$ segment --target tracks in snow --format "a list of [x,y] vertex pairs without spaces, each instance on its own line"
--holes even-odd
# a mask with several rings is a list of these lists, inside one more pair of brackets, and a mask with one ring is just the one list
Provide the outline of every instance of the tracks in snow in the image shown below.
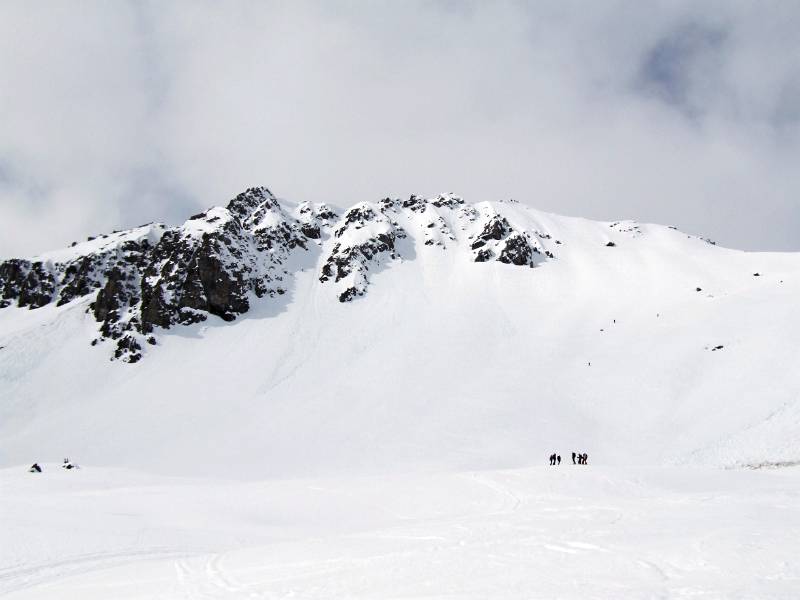
[[216,553],[209,556],[179,559],[175,561],[174,565],[177,582],[177,592],[183,597],[188,599],[205,598],[231,598],[257,600],[263,600],[268,597],[253,590],[248,590],[247,586],[235,580],[227,571],[222,564],[225,553]]
[[106,569],[138,561],[163,559],[179,556],[189,556],[185,552],[163,549],[145,549],[114,552],[102,552],[79,555],[66,559],[53,562],[41,563],[19,568],[8,568],[0,570],[0,595],[3,595],[50,583],[64,578]]

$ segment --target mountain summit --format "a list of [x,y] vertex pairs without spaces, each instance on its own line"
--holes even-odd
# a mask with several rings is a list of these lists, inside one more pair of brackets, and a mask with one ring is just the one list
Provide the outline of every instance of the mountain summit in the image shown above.
[[344,211],[324,204],[288,202],[262,187],[253,188],[174,227],[152,224],[106,235],[34,257],[6,260],[0,267],[0,461],[10,464],[78,457],[79,461],[193,474],[212,468],[244,476],[289,476],[346,471],[384,473],[388,469],[512,467],[540,463],[556,449],[586,450],[594,463],[753,465],[798,462],[800,323],[795,306],[800,295],[800,254],[731,251],[669,227],[624,221],[600,222],[548,214],[514,201],[470,203],[452,194],[361,202]]
[[342,303],[366,294],[370,275],[392,260],[414,260],[414,242],[443,251],[460,252],[473,262],[493,261],[530,268],[554,256],[549,236],[528,219],[509,221],[501,204],[467,204],[458,196],[442,195],[429,199],[413,196],[404,201],[387,198],[375,204],[362,201],[340,215],[326,204],[283,204],[265,187],[249,188],[222,207],[215,207],[191,217],[182,226],[170,228],[158,223],[92,238],[69,249],[30,259],[13,259],[0,263],[0,307],[15,306],[35,309],[54,302],[58,307],[89,296],[93,299],[88,308],[100,326],[92,344],[115,340],[114,358],[136,363],[142,356],[143,343],[157,344],[157,331],[204,321],[212,314],[228,322],[249,311],[251,303],[284,295],[292,285],[296,271],[313,266],[323,256],[318,280],[332,289]]

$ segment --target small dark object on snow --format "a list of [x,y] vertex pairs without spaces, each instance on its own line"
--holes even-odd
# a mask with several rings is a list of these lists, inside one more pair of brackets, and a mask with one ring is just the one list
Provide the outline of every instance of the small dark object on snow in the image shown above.
[[615,247],[616,245],[613,241],[609,241],[606,245],[606,247]]
[[761,274],[757,272],[752,275],[755,277],[759,277],[760,275]]
[[572,455],[572,460],[573,464],[576,464],[576,454],[573,450]]
[[31,473],[41,473],[42,471],[41,467],[37,464],[39,463],[34,463],[29,469],[30,474]]
[[702,288],[698,287],[696,287],[696,291],[698,292],[702,291]]
[[715,351],[723,349],[725,347],[722,345],[717,345],[711,349],[711,351]]
[[68,458],[65,458],[61,466],[65,469],[70,470],[79,468],[77,464],[72,463]]
[[560,465],[561,461],[561,457],[559,454],[557,457],[557,464]]

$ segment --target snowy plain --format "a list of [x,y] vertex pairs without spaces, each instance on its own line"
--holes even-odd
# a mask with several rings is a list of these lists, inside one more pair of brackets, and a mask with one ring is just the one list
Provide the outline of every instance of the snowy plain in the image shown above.
[[800,587],[800,561],[797,544],[800,521],[800,470],[788,469],[750,471],[679,467],[587,467],[563,465],[512,470],[250,482],[158,477],[123,470],[89,469],[66,473],[53,464],[44,477],[29,477],[22,468],[1,471],[0,519],[5,540],[1,547],[0,594],[10,599],[329,598],[796,598]]
[[[475,264],[457,247],[447,251],[417,243],[412,223],[403,256],[371,274],[368,294],[346,305],[318,281],[319,263],[304,269],[284,298],[261,302],[231,324],[217,319],[171,330],[135,366],[111,362],[103,349],[88,345],[97,329],[82,299],[60,308],[0,309],[0,595],[19,598],[800,598],[800,468],[800,381],[799,254],[745,253],[718,247],[664,226],[602,223],[550,215],[516,204],[497,207],[520,229],[544,231],[560,242],[555,259],[531,269],[496,263]],[[66,455],[84,465],[80,471],[64,472],[56,464]],[[589,452],[589,466],[571,466],[572,450]],[[566,459],[559,468],[545,466],[553,450]],[[25,471],[34,460],[46,467],[38,476]]]

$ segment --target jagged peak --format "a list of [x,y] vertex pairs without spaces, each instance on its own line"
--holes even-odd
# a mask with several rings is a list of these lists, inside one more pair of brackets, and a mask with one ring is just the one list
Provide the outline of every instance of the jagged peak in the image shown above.
[[534,267],[555,256],[562,242],[557,238],[576,225],[593,227],[590,237],[601,231],[604,245],[612,238],[644,235],[648,228],[631,221],[596,223],[551,215],[502,201],[467,202],[451,192],[427,198],[414,194],[404,200],[388,198],[356,203],[345,211],[326,204],[279,199],[266,187],[249,188],[224,205],[194,215],[177,228],[157,223],[92,238],[66,249],[30,260],[13,259],[0,263],[0,305],[37,308],[53,302],[60,306],[85,297],[100,327],[100,339],[117,339],[116,357],[133,361],[140,358],[145,344],[157,344],[156,328],[167,329],[175,325],[195,323],[213,314],[229,321],[246,312],[254,298],[276,297],[291,291],[295,274],[309,268],[317,269],[319,281],[332,289],[342,303],[366,294],[372,276],[396,262],[432,256],[430,252],[451,252],[454,259]]
[[465,204],[464,198],[452,193],[443,193],[433,197],[426,197],[416,194],[411,194],[408,199],[404,200],[397,198],[386,197],[380,200],[379,205],[382,210],[392,210],[409,209],[413,212],[418,212],[426,210],[429,205],[439,208],[455,208]]
[[273,208],[280,208],[277,198],[274,195],[268,188],[261,186],[247,189],[228,202],[227,209],[243,221],[247,219],[257,210],[266,204]]

